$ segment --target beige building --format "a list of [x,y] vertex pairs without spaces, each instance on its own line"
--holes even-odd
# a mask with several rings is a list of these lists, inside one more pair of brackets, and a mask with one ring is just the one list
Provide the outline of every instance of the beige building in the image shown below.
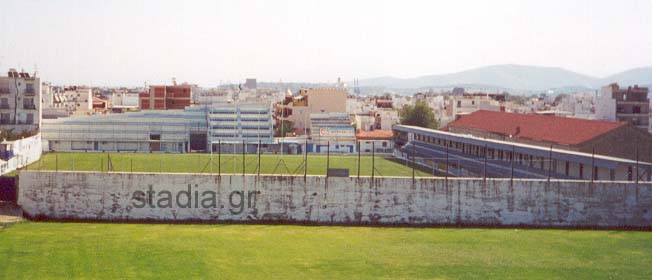
[[342,88],[310,88],[300,90],[298,96],[287,96],[283,102],[277,105],[276,112],[276,117],[277,121],[285,120],[293,122],[296,129],[303,130],[310,127],[310,115],[321,113],[346,113],[347,94]]

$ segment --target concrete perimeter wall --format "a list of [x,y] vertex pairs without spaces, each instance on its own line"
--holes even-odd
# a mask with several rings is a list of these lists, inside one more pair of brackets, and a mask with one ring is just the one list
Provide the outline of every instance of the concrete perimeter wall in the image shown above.
[[[652,228],[652,185],[621,182],[601,182],[528,180],[514,180],[512,187],[509,180],[487,180],[485,184],[482,179],[416,179],[414,184],[412,178],[330,178],[311,176],[305,180],[301,177],[261,176],[225,176],[189,174],[54,172],[22,171],[19,176],[18,203],[28,215],[35,218],[80,219],[107,221],[151,220],[156,221],[259,222],[340,224],[413,225],[471,225],[555,227],[627,227]],[[189,194],[192,202],[187,204]]]

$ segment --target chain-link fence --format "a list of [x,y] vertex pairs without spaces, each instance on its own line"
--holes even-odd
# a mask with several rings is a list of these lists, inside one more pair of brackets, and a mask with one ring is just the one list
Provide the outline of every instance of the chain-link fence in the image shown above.
[[[413,176],[421,177],[433,175],[418,165],[406,164],[401,160],[395,158],[390,154],[360,153],[356,151],[352,153],[331,153],[328,148],[324,151],[313,152],[303,149],[298,153],[270,152],[264,153],[258,150],[232,149],[226,154],[221,148],[212,153],[185,153],[181,154],[147,153],[89,152],[70,153],[66,152],[47,153],[42,156],[40,160],[24,168],[25,170],[116,172],[176,173],[231,174],[294,176],[325,175],[329,174],[328,170],[345,170],[345,174],[352,177],[363,176]],[[332,173],[332,176],[341,176],[341,173]]]

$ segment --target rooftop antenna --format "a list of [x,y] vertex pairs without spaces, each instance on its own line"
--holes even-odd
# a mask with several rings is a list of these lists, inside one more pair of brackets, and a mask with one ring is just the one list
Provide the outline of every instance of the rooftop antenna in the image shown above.
[[354,92],[357,96],[358,98],[360,94],[360,92],[359,82],[358,78],[354,78]]

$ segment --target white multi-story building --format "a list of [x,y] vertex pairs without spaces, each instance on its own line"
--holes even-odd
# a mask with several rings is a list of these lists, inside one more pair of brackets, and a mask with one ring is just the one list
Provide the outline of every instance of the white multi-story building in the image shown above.
[[10,69],[7,77],[0,77],[0,175],[2,175],[27,165],[39,159],[42,151],[40,130],[41,124],[41,92],[42,86],[39,78],[26,72],[18,72],[14,69]]
[[82,87],[72,86],[61,89],[52,90],[50,94],[51,97],[47,97],[46,100],[52,100],[51,105],[48,102],[46,109],[50,110],[62,111],[69,115],[78,114],[90,114],[93,110],[93,100],[92,89]]
[[650,108],[650,101],[647,96],[648,94],[648,88],[635,86],[621,89],[618,84],[613,83],[602,88],[599,95],[596,99],[595,111],[596,119],[614,121],[621,121],[628,122],[641,129],[645,130],[649,130]]
[[139,108],[139,93],[135,92],[130,92],[126,90],[113,90],[111,97],[111,104],[112,108]]
[[469,114],[480,110],[495,111],[501,111],[505,109],[502,100],[502,95],[479,94],[465,94],[467,95],[443,96],[435,96],[427,99],[428,104],[433,110],[436,119],[441,127],[445,126],[450,122],[455,120],[460,116]]
[[18,72],[14,69],[10,69],[7,77],[0,77],[0,130],[10,130],[16,133],[23,133],[32,131],[37,132],[41,122],[41,83],[39,77],[30,76],[30,74],[23,72]]

